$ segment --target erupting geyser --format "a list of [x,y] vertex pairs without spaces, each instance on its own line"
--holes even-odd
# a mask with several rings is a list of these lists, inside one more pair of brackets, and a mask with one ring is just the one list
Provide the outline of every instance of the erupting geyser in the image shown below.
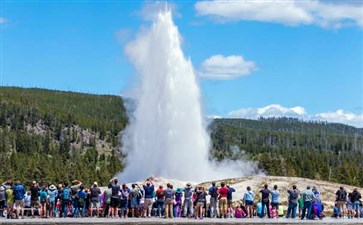
[[134,65],[139,78],[138,86],[133,97],[136,103],[136,107],[130,122],[123,135],[123,151],[128,153],[126,167],[120,176],[123,181],[131,181],[140,180],[152,175],[183,180],[201,181],[225,177],[242,176],[243,172],[235,168],[231,169],[216,169],[214,163],[208,161],[208,153],[210,145],[210,138],[207,131],[201,108],[200,92],[197,80],[191,61],[185,58],[181,49],[180,36],[177,28],[173,22],[171,12],[167,10],[157,14],[154,23],[149,29],[139,33],[136,39],[127,45],[125,51],[130,60]]

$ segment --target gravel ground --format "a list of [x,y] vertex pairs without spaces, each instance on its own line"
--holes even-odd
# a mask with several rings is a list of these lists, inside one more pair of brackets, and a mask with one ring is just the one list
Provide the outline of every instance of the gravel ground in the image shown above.
[[342,219],[326,218],[322,220],[316,220],[314,221],[310,220],[288,219],[283,218],[273,219],[262,219],[258,218],[250,219],[218,219],[206,218],[202,220],[188,219],[183,218],[169,219],[164,219],[152,218],[148,219],[138,218],[130,219],[132,218],[124,219],[94,218],[69,218],[61,219],[57,218],[53,219],[32,219],[28,218],[22,219],[11,219],[11,220],[0,218],[0,224],[3,225],[14,224],[12,225],[21,224],[21,225],[28,224],[50,224],[54,225],[63,224],[73,225],[80,224],[91,224],[95,225],[102,224],[130,224],[137,225],[135,224],[145,225],[176,224],[245,224],[302,224],[300,223],[310,224],[314,223],[319,224],[363,224],[363,219]]

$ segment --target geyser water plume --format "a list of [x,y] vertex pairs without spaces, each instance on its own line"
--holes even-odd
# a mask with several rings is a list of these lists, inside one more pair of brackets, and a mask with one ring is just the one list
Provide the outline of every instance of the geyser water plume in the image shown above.
[[200,90],[191,61],[186,59],[181,49],[180,36],[177,28],[174,24],[170,10],[166,10],[157,14],[154,22],[150,28],[139,33],[136,39],[128,44],[125,49],[126,54],[134,65],[139,79],[139,83],[133,97],[136,105],[128,126],[123,135],[123,152],[127,153],[126,169],[118,176],[124,181],[131,181],[140,180],[153,175],[182,180],[202,181],[221,178],[241,176],[255,171],[257,167],[252,163],[245,166],[245,171],[241,171],[240,167],[236,168],[226,167],[218,167],[212,162],[208,161],[208,155],[210,144],[210,139],[203,116],[201,106]]

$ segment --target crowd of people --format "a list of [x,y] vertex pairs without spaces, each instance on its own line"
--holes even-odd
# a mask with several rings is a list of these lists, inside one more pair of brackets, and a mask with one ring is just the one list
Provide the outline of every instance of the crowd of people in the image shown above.
[[[14,185],[12,180],[4,182],[0,188],[0,216],[10,219],[29,217],[33,218],[76,217],[100,217],[117,218],[138,217],[147,218],[154,217],[165,218],[184,217],[202,219],[206,217],[217,218],[243,218],[264,217],[273,218],[284,217],[293,219],[297,218],[304,219],[321,219],[325,218],[324,206],[321,199],[320,193],[316,187],[307,186],[305,190],[300,191],[295,184],[287,189],[287,210],[281,203],[279,186],[274,185],[271,191],[267,184],[257,193],[247,186],[242,198],[234,202],[232,196],[236,190],[222,181],[218,187],[214,181],[208,189],[200,185],[193,187],[189,182],[183,187],[174,188],[169,182],[165,188],[162,184],[156,188],[150,179],[139,185],[135,183],[129,187],[125,184],[120,185],[116,177],[109,181],[109,186],[102,191],[96,181],[87,189],[81,181],[73,180],[70,186],[65,182],[56,186],[52,184],[40,186],[35,180],[27,191],[18,179]],[[363,210],[361,196],[356,187],[350,194],[342,186],[336,193],[336,203],[331,216],[338,218],[363,218]]]

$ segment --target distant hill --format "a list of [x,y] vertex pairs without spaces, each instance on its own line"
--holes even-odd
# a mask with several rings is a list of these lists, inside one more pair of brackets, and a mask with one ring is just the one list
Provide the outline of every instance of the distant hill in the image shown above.
[[121,144],[119,133],[125,128],[127,121],[123,101],[120,97],[107,95],[95,95],[33,88],[29,89],[12,87],[0,87],[0,162],[1,168],[0,179],[19,178],[28,184],[33,179],[59,183],[65,180],[80,178],[86,182],[98,181],[106,185],[110,177],[122,169],[119,150]]
[[289,118],[272,118],[270,119],[251,120],[241,119],[216,119],[210,126],[213,143],[213,147],[211,151],[211,157],[221,160],[226,158],[235,160],[248,159],[258,161],[259,167],[267,172],[268,175],[281,176],[292,176],[310,178],[363,186],[363,130],[355,127],[339,124],[316,122],[305,122]]
[[[119,150],[122,145],[120,137],[120,133],[126,126],[128,122],[125,105],[134,106],[133,102],[118,96],[86,94],[80,93],[32,88],[0,87],[0,180],[11,178],[18,178],[28,183],[35,179],[41,181],[57,183],[75,178],[90,183],[96,180],[105,186],[111,176],[122,170],[123,166],[120,159],[126,157]],[[237,119],[216,119],[210,125],[212,148],[210,152],[210,157],[219,160],[227,159],[238,160],[254,160],[258,162],[259,167],[269,175],[302,177],[323,180],[354,185],[363,186],[363,130],[342,124],[315,122],[306,122],[288,118],[255,120]]]

